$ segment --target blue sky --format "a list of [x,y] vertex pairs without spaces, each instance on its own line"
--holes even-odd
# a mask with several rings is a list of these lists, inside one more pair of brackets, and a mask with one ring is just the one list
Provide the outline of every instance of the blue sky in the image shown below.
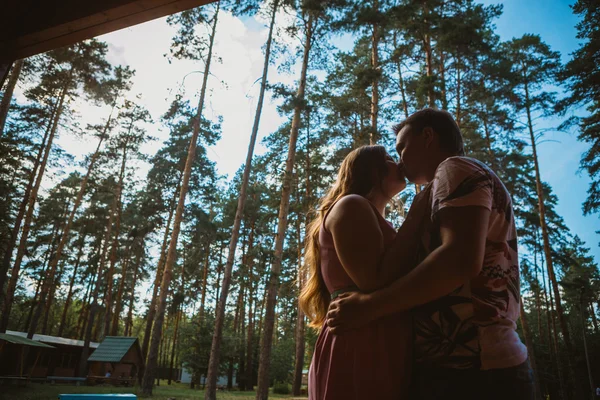
[[[584,240],[594,256],[596,261],[600,263],[600,236],[594,232],[600,229],[600,220],[598,215],[583,216],[581,205],[585,199],[590,180],[586,173],[578,171],[580,155],[589,147],[576,140],[576,132],[568,133],[557,132],[546,135],[546,141],[539,144],[541,178],[550,184],[559,199],[558,212],[565,220],[567,226]],[[504,5],[504,13],[496,22],[497,32],[503,41],[529,33],[538,34],[552,49],[561,53],[563,63],[568,61],[572,52],[578,48],[579,43],[576,37],[577,31],[575,27],[579,19],[568,6],[574,2],[559,0],[506,0],[500,3]],[[550,119],[544,122],[544,126],[555,126],[560,125],[561,119]],[[501,2],[484,0],[484,4],[497,4]]]

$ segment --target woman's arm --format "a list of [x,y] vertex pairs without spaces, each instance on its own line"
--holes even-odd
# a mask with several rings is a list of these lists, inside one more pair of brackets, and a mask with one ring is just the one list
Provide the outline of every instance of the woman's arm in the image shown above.
[[366,199],[357,195],[349,195],[337,202],[327,217],[325,225],[332,235],[337,254],[345,270],[361,292],[370,292],[379,288],[390,282],[382,280],[382,272],[378,267],[384,251],[383,237],[375,211]]

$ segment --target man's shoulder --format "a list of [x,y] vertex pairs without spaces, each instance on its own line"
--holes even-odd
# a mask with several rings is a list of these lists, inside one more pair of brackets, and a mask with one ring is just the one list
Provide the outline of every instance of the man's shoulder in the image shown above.
[[446,158],[441,164],[440,162],[440,167],[442,166],[451,167],[455,166],[457,167],[462,166],[466,166],[477,169],[481,168],[491,170],[486,164],[479,160],[471,157],[463,156],[454,156]]
[[457,174],[467,174],[476,173],[487,176],[491,179],[496,180],[496,179],[501,181],[497,174],[485,163],[475,158],[464,156],[453,156],[447,158],[440,163],[436,171],[436,175],[444,174],[448,174],[452,175]]

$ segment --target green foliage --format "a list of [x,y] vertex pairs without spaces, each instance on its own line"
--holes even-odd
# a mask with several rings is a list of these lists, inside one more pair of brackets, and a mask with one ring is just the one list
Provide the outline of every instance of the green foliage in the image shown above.
[[289,384],[280,382],[276,382],[273,387],[273,392],[276,394],[282,394],[286,395],[291,393],[291,388]]

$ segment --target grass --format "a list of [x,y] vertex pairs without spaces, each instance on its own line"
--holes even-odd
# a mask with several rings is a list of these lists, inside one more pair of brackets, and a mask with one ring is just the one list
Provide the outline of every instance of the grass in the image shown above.
[[[24,387],[12,385],[6,385],[0,386],[0,400],[57,400],[59,394],[64,394],[77,393],[84,394],[133,393],[141,397],[141,393],[137,387],[132,387],[93,386],[55,385],[34,383],[30,383]],[[152,400],[166,400],[170,399],[181,400],[197,400],[204,399],[204,390],[191,390],[187,384],[174,383],[169,386],[161,381],[161,385],[154,388],[153,393]],[[255,392],[251,391],[220,391],[217,395],[217,400],[255,400]],[[305,399],[305,397],[295,398],[289,395],[279,395],[271,393],[269,397],[275,399]]]

